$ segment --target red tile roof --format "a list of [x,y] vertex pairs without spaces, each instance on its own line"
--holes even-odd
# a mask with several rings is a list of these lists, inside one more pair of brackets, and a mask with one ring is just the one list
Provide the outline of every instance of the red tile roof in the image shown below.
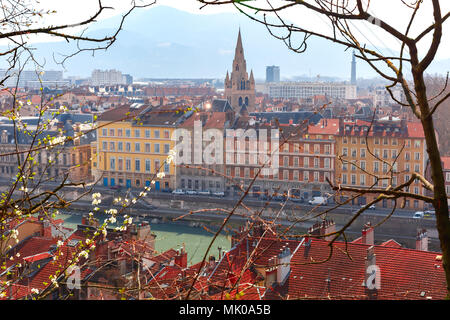
[[424,138],[424,131],[421,123],[419,122],[408,122],[407,125],[408,132],[408,136],[411,138]]

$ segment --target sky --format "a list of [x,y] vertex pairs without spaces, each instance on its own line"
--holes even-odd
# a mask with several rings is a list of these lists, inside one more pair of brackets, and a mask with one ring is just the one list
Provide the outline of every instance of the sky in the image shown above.
[[[75,22],[80,17],[88,17],[98,6],[98,2],[91,0],[64,1],[56,0],[40,0],[40,5],[44,8],[55,9],[58,13],[46,18],[46,22],[57,23]],[[384,20],[400,31],[405,31],[412,10],[405,7],[401,0],[371,0],[369,13]],[[231,12],[239,14],[233,5],[210,5],[200,9],[203,5],[195,0],[157,0],[156,5],[170,6],[174,8],[196,14],[215,14],[225,12]],[[393,38],[383,31],[364,22],[365,23],[352,23],[357,35],[377,47],[398,47],[399,40]],[[329,33],[331,30],[325,18],[316,13],[312,13],[303,9],[290,10],[283,13],[283,17],[296,24]],[[410,34],[417,34],[418,30],[422,30],[429,25],[432,19],[431,1],[425,1],[416,17],[412,26]],[[99,19],[105,19],[124,12],[130,7],[131,0],[103,0],[105,6],[111,6],[115,10],[105,10]],[[442,41],[437,59],[450,59],[450,36]],[[445,15],[450,9],[450,0],[440,1],[441,11]],[[450,20],[444,27],[444,34],[450,34]],[[137,4],[148,3],[153,0],[136,0]],[[258,0],[254,2],[265,7],[266,1]],[[283,1],[275,0],[272,4],[283,3]],[[48,38],[42,38],[38,41],[48,41]],[[429,43],[429,39],[425,39],[424,45]],[[364,4],[369,0],[363,0]]]

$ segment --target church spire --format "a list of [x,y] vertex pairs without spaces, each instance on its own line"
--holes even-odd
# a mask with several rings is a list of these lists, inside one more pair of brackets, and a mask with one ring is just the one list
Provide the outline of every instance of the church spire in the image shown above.
[[241,36],[240,28],[239,27],[238,37],[235,52],[235,59],[239,56],[244,56],[242,41]]

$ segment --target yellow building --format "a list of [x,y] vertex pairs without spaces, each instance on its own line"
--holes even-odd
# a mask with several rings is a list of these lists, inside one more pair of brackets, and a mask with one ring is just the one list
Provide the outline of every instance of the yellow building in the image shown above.
[[[393,187],[400,185],[408,181],[411,177],[412,172],[416,172],[424,176],[428,159],[423,130],[420,123],[408,122],[402,120],[394,121],[390,120],[382,121],[378,120],[373,123],[366,140],[367,132],[370,126],[370,122],[358,120],[347,121],[340,119],[339,132],[336,141],[336,182],[344,186],[353,187],[363,190],[372,187],[385,189],[389,184]],[[424,209],[424,202],[416,199],[405,199],[405,209]],[[351,204],[365,205],[374,199],[377,195],[368,193],[353,200]],[[426,191],[417,179],[409,188],[403,190],[425,196]],[[391,208],[395,207],[395,200],[384,199],[376,205],[380,207]],[[403,200],[397,202],[397,209],[401,206]],[[379,179],[375,177],[389,177],[389,179]]]
[[[170,150],[174,150],[174,143],[171,139],[173,131],[186,116],[183,112],[177,112],[177,107],[151,107],[147,105],[125,105],[105,112],[98,118],[97,143],[91,146],[93,155],[92,164],[92,171],[95,178],[104,186],[142,187],[151,185],[151,181],[155,181],[153,188],[159,190],[166,188],[174,188],[176,180],[176,170],[173,162],[169,164],[166,160]],[[164,172],[166,176],[157,178],[158,172]]]

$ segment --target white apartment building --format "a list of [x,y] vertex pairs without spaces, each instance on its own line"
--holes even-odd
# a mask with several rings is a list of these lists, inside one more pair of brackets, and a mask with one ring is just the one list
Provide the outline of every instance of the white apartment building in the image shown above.
[[349,99],[353,99],[357,98],[356,85],[346,84],[348,83],[326,82],[281,82],[277,83],[266,83],[266,91],[269,95],[269,97],[276,98],[290,99],[293,98],[302,99],[309,98],[316,95],[324,95],[331,98]]

